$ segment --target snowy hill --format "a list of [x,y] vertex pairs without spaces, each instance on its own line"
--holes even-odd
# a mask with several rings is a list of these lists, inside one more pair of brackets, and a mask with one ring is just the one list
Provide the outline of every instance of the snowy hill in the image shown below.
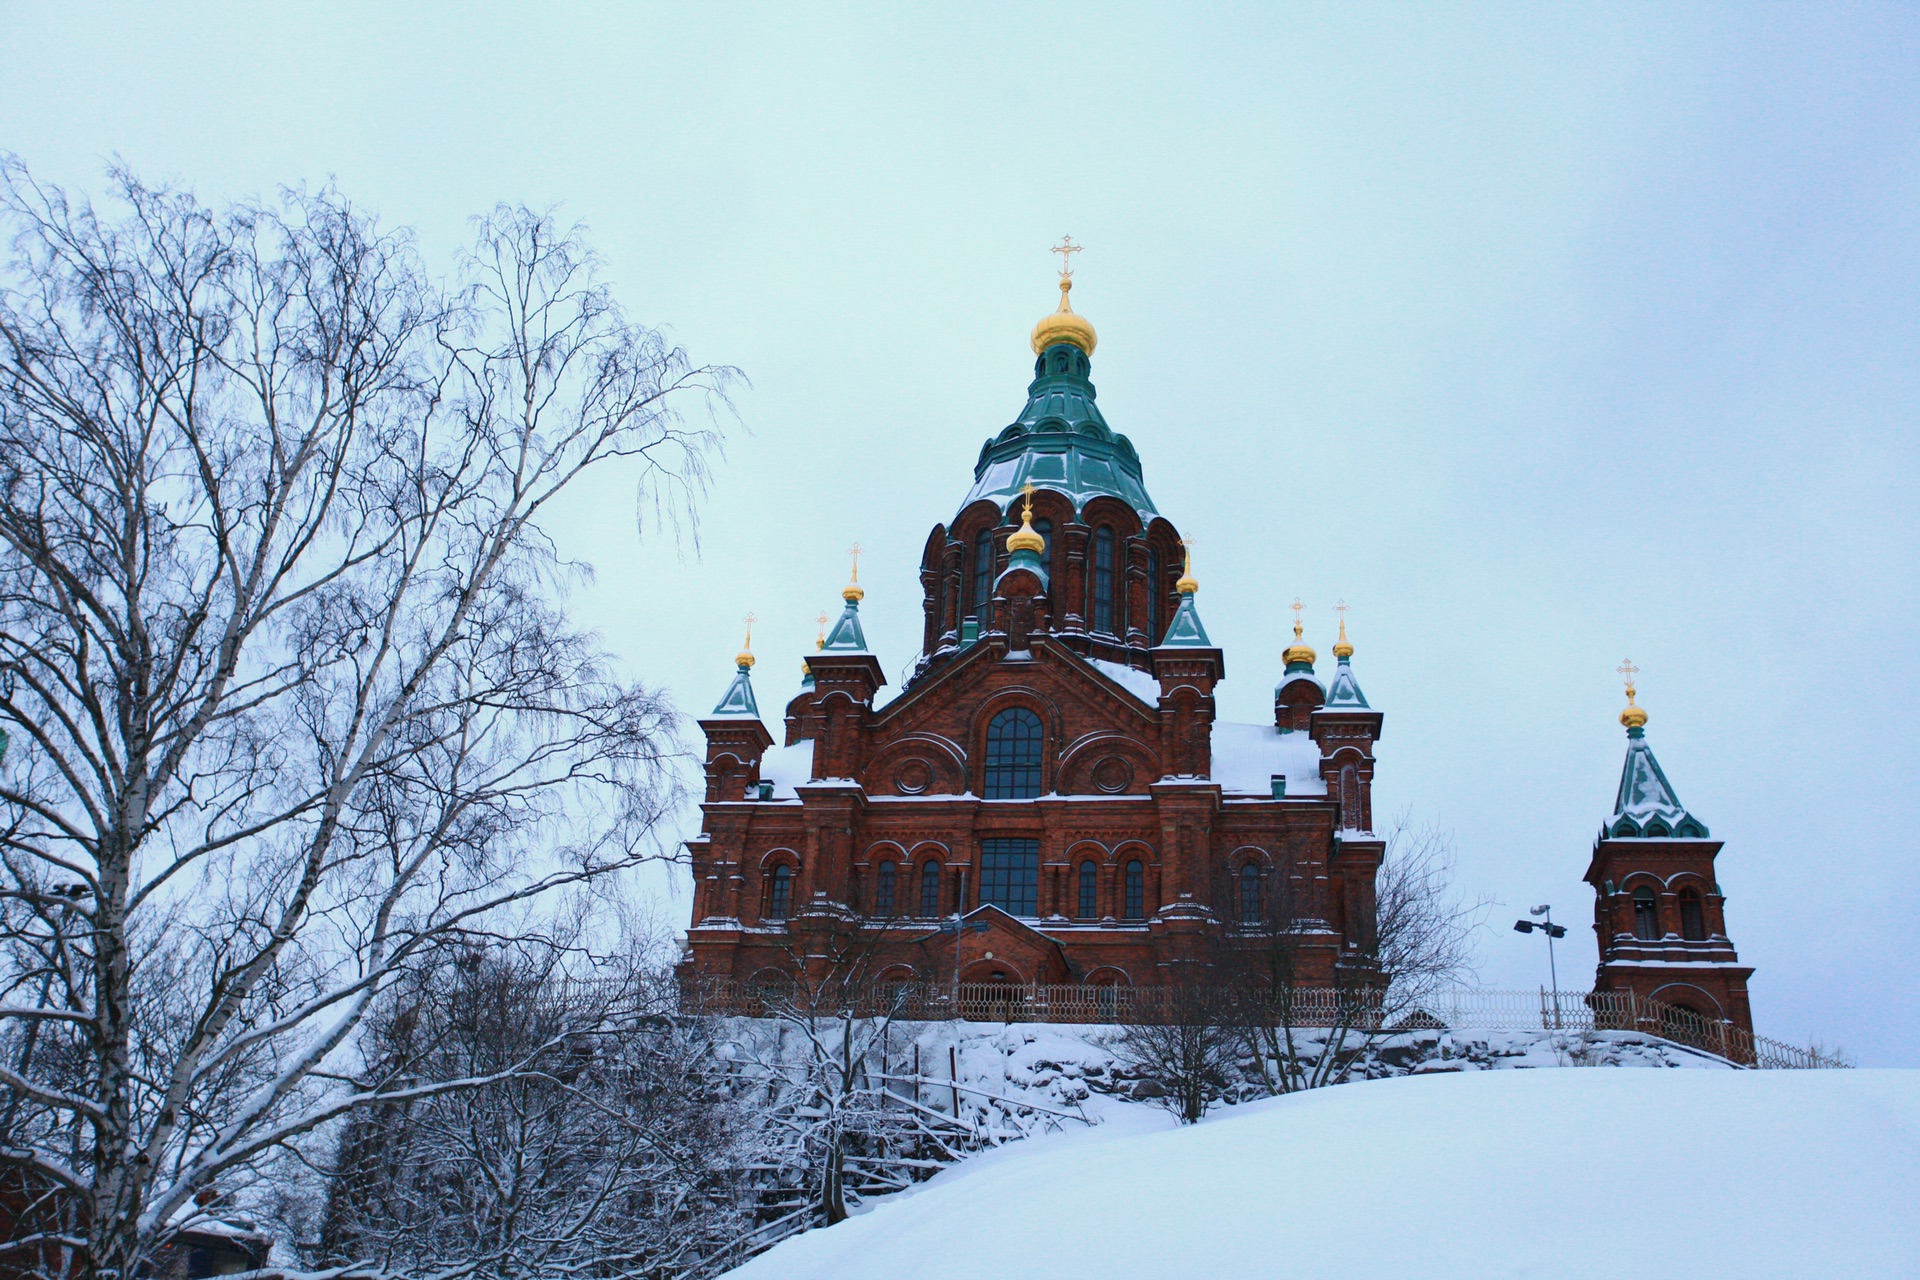
[[1920,1274],[1920,1071],[1770,1072],[1552,1069],[1451,1073],[1372,1081],[1228,1109],[1184,1131],[1147,1107],[1119,1106],[1097,1127],[1022,1141],[971,1159],[845,1223],[794,1238],[730,1273],[729,1280],[1040,1280],[1213,1280],[1217,1277],[1555,1277],[1910,1277]]

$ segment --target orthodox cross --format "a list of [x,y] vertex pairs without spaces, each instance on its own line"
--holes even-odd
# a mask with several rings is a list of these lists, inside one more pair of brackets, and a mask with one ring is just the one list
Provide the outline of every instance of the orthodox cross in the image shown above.
[[744,617],[746,631],[743,650],[751,651],[751,630],[753,625],[757,620],[757,616],[751,612]]
[[1623,677],[1626,685],[1626,694],[1630,703],[1632,702],[1635,694],[1635,684],[1634,677],[1641,671],[1628,659],[1624,659],[1622,665],[1615,670]]
[[1350,608],[1343,599],[1336,602],[1335,610],[1343,616]]
[[1191,549],[1194,544],[1194,539],[1188,537],[1180,539],[1180,544],[1183,548],[1183,576],[1191,577],[1192,554]]
[[863,550],[862,546],[856,542],[850,549],[850,554],[852,558],[852,568],[851,581],[857,584],[858,576],[858,563],[859,557]]
[[822,613],[816,619],[819,630],[816,642],[816,650],[824,649],[826,627],[829,620],[826,614]]
[[1034,484],[1029,480],[1023,484],[1021,491],[1025,500],[1024,513],[1024,522],[1030,525],[1031,517],[1032,496],[1036,490]]
[[1296,639],[1300,638],[1304,632],[1301,617],[1304,606],[1302,602],[1297,596],[1290,606],[1294,614],[1294,632]]
[[1071,266],[1071,260],[1069,255],[1082,251],[1083,247],[1072,242],[1071,235],[1062,236],[1061,243],[1053,247],[1050,252],[1059,254],[1062,259],[1060,274],[1062,279],[1070,279],[1073,273]]

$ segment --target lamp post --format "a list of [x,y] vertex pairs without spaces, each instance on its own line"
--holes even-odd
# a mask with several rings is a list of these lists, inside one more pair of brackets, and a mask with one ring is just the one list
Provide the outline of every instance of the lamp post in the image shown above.
[[1553,997],[1553,1029],[1561,1029],[1556,964],[1553,945],[1555,939],[1566,936],[1566,928],[1552,923],[1550,903],[1531,908],[1529,915],[1545,919],[1539,921],[1524,919],[1516,921],[1514,928],[1518,932],[1530,934],[1538,930],[1547,937]]

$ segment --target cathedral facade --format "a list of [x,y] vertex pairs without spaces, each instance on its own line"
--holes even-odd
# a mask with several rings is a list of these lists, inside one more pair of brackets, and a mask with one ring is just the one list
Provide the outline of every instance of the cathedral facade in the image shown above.
[[1370,798],[1382,716],[1360,692],[1343,623],[1326,681],[1299,627],[1280,659],[1271,723],[1234,725],[1216,719],[1214,690],[1227,668],[1200,620],[1195,582],[1177,526],[1149,497],[1139,454],[1103,417],[1090,376],[1095,330],[1069,306],[1070,275],[1063,272],[1059,306],[1032,330],[1035,372],[1019,416],[983,444],[969,486],[950,519],[931,528],[921,565],[923,649],[902,689],[883,699],[884,670],[863,636],[857,574],[774,732],[760,716],[749,651],[740,655],[733,685],[701,725],[707,740],[703,831],[689,843],[696,889],[684,973],[708,978],[773,980],[819,954],[806,941],[816,930],[859,931],[871,942],[881,980],[1154,986],[1258,916],[1279,888],[1294,905],[1311,982],[1332,985],[1338,967],[1364,954],[1382,845],[1374,832]]

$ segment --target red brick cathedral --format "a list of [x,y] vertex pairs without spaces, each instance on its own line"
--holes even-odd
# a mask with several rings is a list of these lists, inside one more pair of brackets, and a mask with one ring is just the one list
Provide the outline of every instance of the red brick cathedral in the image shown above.
[[[810,937],[858,933],[872,942],[872,976],[893,980],[1153,986],[1282,899],[1311,939],[1305,982],[1325,986],[1366,951],[1382,849],[1370,802],[1382,716],[1360,691],[1343,618],[1326,680],[1297,618],[1277,676],[1271,723],[1219,722],[1213,693],[1226,667],[1199,618],[1196,583],[1177,527],[1149,496],[1136,448],[1104,420],[1090,376],[1095,328],[1069,306],[1070,273],[1062,272],[1060,306],[1032,329],[1035,370],[1020,415],[983,444],[968,488],[949,522],[933,526],[922,557],[923,648],[901,690],[883,700],[884,672],[862,633],[857,565],[842,613],[806,661],[800,690],[787,704],[779,747],[760,717],[746,651],[730,688],[701,726],[707,738],[703,833],[689,842],[696,886],[685,971],[707,978],[776,980],[823,954]],[[1657,882],[1662,929],[1680,928],[1602,969],[1603,983],[1632,963],[1729,962],[1703,829],[1679,832],[1667,826],[1614,832],[1594,857],[1606,904]],[[1744,990],[1704,982],[1723,1009],[1744,1011]],[[932,926],[958,914],[976,927],[942,936]],[[1693,942],[1694,925],[1714,930],[1712,947]]]
[[786,709],[780,747],[761,721],[744,652],[731,688],[702,726],[707,738],[704,832],[690,843],[696,886],[689,964],[698,974],[748,979],[788,972],[810,927],[856,923],[881,933],[888,978],[953,979],[956,946],[924,941],[934,920],[962,912],[988,927],[960,935],[961,981],[1152,985],[1263,901],[1263,881],[1284,874],[1310,893],[1317,919],[1316,966],[1331,983],[1335,964],[1360,945],[1382,849],[1371,822],[1372,748],[1383,719],[1360,692],[1343,632],[1330,682],[1315,674],[1316,652],[1298,638],[1284,651],[1271,724],[1217,722],[1213,692],[1226,667],[1202,624],[1178,529],[1150,498],[1134,445],[1107,425],[1090,378],[1095,329],[1069,306],[1070,277],[1062,276],[1059,308],[1034,327],[1035,374],[1022,412],[982,446],[970,486],[949,522],[932,527],[922,561],[924,649],[900,692],[883,700],[884,670],[863,636],[857,580]]

